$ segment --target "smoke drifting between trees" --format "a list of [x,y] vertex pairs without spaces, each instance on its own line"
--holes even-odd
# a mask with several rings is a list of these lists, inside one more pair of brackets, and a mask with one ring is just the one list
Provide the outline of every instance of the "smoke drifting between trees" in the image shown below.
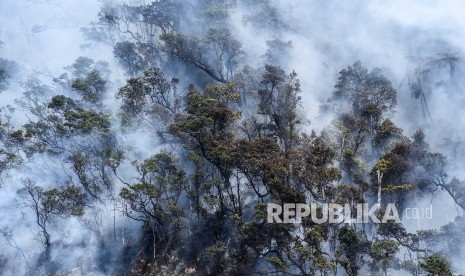
[[[371,224],[318,224],[306,219],[300,224],[267,224],[266,203],[378,203],[382,209],[377,215],[381,218],[387,203],[394,203],[400,213],[417,202],[441,194],[455,205],[462,215],[465,207],[465,181],[449,173],[448,158],[431,147],[425,130],[420,127],[403,131],[396,121],[396,111],[405,107],[398,90],[385,72],[357,61],[335,72],[334,84],[317,106],[307,106],[302,99],[306,91],[288,58],[294,46],[292,41],[276,38],[295,29],[273,1],[179,1],[161,0],[145,4],[126,4],[104,3],[94,22],[81,29],[88,44],[111,47],[114,61],[99,61],[80,56],[57,76],[30,75],[23,83],[14,103],[0,108],[0,197],[14,199],[25,221],[0,226],[6,250],[0,253],[0,272],[5,274],[58,275],[80,272],[84,275],[325,275],[386,275],[406,272],[415,275],[451,275],[460,267],[454,261],[463,257],[465,232],[463,215],[438,229],[409,231],[403,223]],[[407,82],[413,100],[422,112],[425,128],[434,118],[429,102],[434,90],[433,71],[448,67],[448,82],[441,84],[459,98],[457,71],[462,59],[450,54],[425,62],[418,62]],[[273,33],[258,61],[251,58],[240,39],[239,28],[250,28]],[[0,58],[0,97],[14,89],[15,74],[22,69],[12,61]],[[331,118],[328,124],[314,129],[307,112],[318,108],[321,117]],[[247,10],[240,25],[234,24],[235,12]],[[13,118],[25,113],[26,121],[20,124]],[[115,79],[115,70],[125,79],[122,83]],[[17,229],[27,229],[32,235],[18,234]],[[12,196],[1,190],[16,191]],[[458,145],[451,158],[457,158]]]

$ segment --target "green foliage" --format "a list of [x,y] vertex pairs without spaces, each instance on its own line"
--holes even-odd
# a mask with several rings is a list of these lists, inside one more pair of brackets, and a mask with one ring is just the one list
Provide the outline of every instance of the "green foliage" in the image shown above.
[[382,191],[390,192],[397,191],[407,191],[412,189],[413,188],[412,185],[408,184],[403,184],[405,185],[388,185],[382,188]]
[[395,125],[390,119],[385,119],[378,128],[377,127],[376,133],[373,139],[374,146],[379,152],[387,148],[392,141],[401,138],[402,130]]
[[13,74],[17,71],[17,64],[14,62],[6,59],[0,58],[0,92],[3,90],[7,89],[9,84],[9,80]]
[[395,254],[399,249],[399,245],[396,241],[390,240],[382,240],[373,242],[370,253],[372,260],[370,263],[370,268],[374,271],[381,269],[385,271],[393,266],[395,261]]
[[24,145],[26,153],[30,155],[39,152],[58,153],[63,151],[65,142],[73,136],[86,135],[91,135],[104,136],[108,134],[110,130],[110,115],[91,109],[84,109],[75,101],[63,95],[57,95],[52,98],[50,102],[48,102],[46,111],[41,111],[42,114],[37,121],[30,121],[23,126],[22,137],[17,137]]
[[289,55],[289,51],[292,47],[292,41],[285,41],[278,39],[273,39],[275,40],[266,41],[268,48],[266,52],[263,57],[266,59],[267,64],[281,64]]
[[266,65],[265,70],[263,74],[261,83],[265,86],[263,89],[258,90],[259,101],[257,113],[266,117],[270,123],[266,127],[272,135],[278,138],[286,151],[291,148],[298,136],[299,126],[302,122],[300,104],[301,99],[300,92],[301,92],[300,83],[295,72],[286,75],[282,68],[270,65]]
[[0,90],[4,90],[6,88],[7,80],[8,76],[6,70],[2,68],[0,68]]
[[213,79],[219,82],[226,83],[233,77],[234,70],[237,66],[237,58],[243,54],[243,51],[240,42],[233,38],[233,36],[229,28],[220,28],[222,29],[210,28],[204,38],[192,35],[176,34],[163,34],[160,38],[163,43],[161,50],[171,56],[175,57],[186,63],[194,66],[204,72]]
[[85,194],[82,193],[79,187],[73,186],[68,186],[61,190],[54,188],[47,190],[43,191],[43,197],[41,202],[44,212],[48,212],[54,215],[67,216],[81,216],[84,214],[85,200]]
[[359,271],[365,263],[364,258],[370,251],[370,242],[364,237],[362,233],[348,227],[344,225],[340,230],[338,234],[338,238],[340,245],[336,253],[339,262],[344,268],[349,275],[357,275]]
[[91,70],[84,78],[77,78],[73,80],[71,87],[80,93],[85,101],[95,103],[101,101],[104,93],[106,89],[106,85],[107,81],[103,79],[99,71],[95,70]]
[[[142,164],[134,163],[139,173],[138,182],[122,188],[119,194],[123,208],[123,213],[128,217],[137,221],[143,221],[154,232],[154,238],[165,244],[168,242],[166,235],[174,236],[182,225],[185,214],[178,201],[182,192],[187,189],[187,181],[184,172],[173,154],[166,151],[163,151],[145,160]],[[154,255],[156,254],[154,249]]]
[[204,157],[217,164],[229,156],[221,154],[223,150],[228,149],[231,145],[227,146],[232,136],[232,125],[239,115],[234,113],[225,105],[212,98],[209,98],[196,91],[192,91],[187,95],[186,104],[186,114],[179,115],[175,118],[175,122],[169,128],[171,133],[188,141],[192,141]]
[[387,172],[389,169],[390,165],[389,161],[388,161],[384,159],[380,159],[376,164],[374,167],[374,169],[381,171],[383,173]]
[[223,103],[228,104],[231,102],[237,102],[240,100],[240,96],[238,92],[237,91],[237,85],[233,82],[228,82],[230,83],[222,84],[208,84],[205,89],[205,91],[206,95],[217,100],[218,101]]
[[22,160],[20,156],[14,153],[9,152],[1,148],[0,149],[0,173],[9,169],[13,167],[19,166],[22,162]]
[[[397,103],[397,91],[379,69],[368,70],[359,61],[339,72],[334,91],[323,109],[336,113],[332,125],[318,134],[307,129],[298,75],[278,66],[286,57],[292,43],[275,39],[267,42],[268,49],[263,57],[271,63],[259,68],[247,66],[237,73],[244,51],[228,21],[237,2],[214,0],[197,1],[189,13],[184,12],[182,1],[159,0],[145,5],[117,5],[108,3],[86,33],[112,44],[114,56],[130,78],[115,93],[121,103],[119,112],[124,131],[118,131],[114,114],[103,110],[108,90],[108,64],[80,57],[53,81],[65,90],[64,95],[53,95],[53,90],[37,79],[28,80],[23,98],[17,102],[28,114],[28,121],[20,130],[10,126],[10,114],[0,121],[0,173],[9,172],[23,159],[34,162],[33,155],[59,161],[67,178],[65,184],[45,188],[31,180],[23,180],[23,188],[17,192],[34,214],[47,249],[51,246],[50,225],[60,219],[75,216],[87,227],[98,233],[103,248],[108,250],[102,225],[97,215],[89,220],[89,211],[98,213],[97,203],[111,201],[124,216],[142,224],[141,243],[125,242],[125,252],[137,251],[130,273],[175,275],[184,274],[215,275],[287,274],[298,275],[357,275],[369,271],[376,275],[402,269],[418,274],[421,268],[432,275],[451,275],[448,259],[437,254],[425,255],[434,250],[459,255],[464,238],[461,218],[437,230],[409,233],[400,222],[372,225],[315,223],[305,217],[300,225],[267,223],[267,203],[333,203],[374,202],[379,185],[383,200],[388,199],[402,210],[412,195],[419,196],[442,189],[461,207],[465,206],[464,181],[448,178],[446,156],[430,151],[423,131],[419,130],[409,139],[392,119]],[[286,27],[271,0],[250,1],[242,0],[239,4],[246,8],[243,22],[277,29]],[[134,130],[158,135],[157,143],[165,149],[145,156],[125,135]],[[189,33],[180,32],[178,27],[190,23]],[[402,263],[399,258],[405,251],[411,259]],[[0,65],[0,89],[6,72]],[[197,17],[195,25],[188,21],[191,11]],[[166,77],[174,73],[184,76],[182,80]],[[320,218],[324,209],[319,207],[316,212]],[[136,160],[129,169],[127,160]],[[150,149],[156,144],[144,141]]]
[[174,78],[168,81],[162,71],[158,68],[152,68],[145,71],[143,76],[138,78],[132,78],[128,80],[126,85],[120,88],[118,92],[117,97],[122,99],[123,119],[129,123],[139,121],[147,118],[165,122],[167,124],[173,120],[174,115],[180,112],[181,105],[181,101],[180,97],[177,93],[176,85],[179,81]]
[[328,137],[324,133],[317,137],[315,133],[309,136],[305,134],[303,134],[298,141],[296,148],[291,157],[292,167],[292,173],[298,182],[306,188],[312,195],[316,199],[322,199],[331,195],[332,185],[334,183],[341,179],[341,171],[334,165],[334,161],[336,154],[327,143]]
[[110,128],[109,116],[92,110],[86,110],[78,108],[78,109],[71,111],[64,114],[65,118],[64,126],[68,127],[72,131],[78,131],[84,133],[88,133],[93,130],[104,132],[108,132]]
[[117,59],[120,65],[121,65],[128,75],[133,77],[137,75],[145,69],[149,67],[150,63],[143,55],[143,45],[139,43],[135,43],[128,41],[123,41],[121,42],[117,42],[114,47],[113,52],[114,55]]
[[434,276],[445,275],[443,276],[453,275],[449,261],[439,253],[435,253],[433,254],[428,256],[424,258],[424,260],[420,263],[420,267],[428,273],[427,275]]
[[102,191],[102,187],[98,183],[96,179],[91,175],[89,176],[87,172],[92,170],[90,169],[91,165],[91,158],[81,150],[78,150],[69,157],[70,161],[72,165],[73,170],[77,176],[81,185],[89,195],[96,199],[100,199],[99,196]]
[[44,189],[31,179],[22,180],[23,187],[16,192],[23,198],[25,206],[29,208],[33,211],[36,218],[37,226],[39,227],[44,238],[44,245],[48,248],[51,244],[49,231],[48,228],[50,222],[59,217],[80,216],[84,215],[84,209],[86,205],[86,197],[78,187],[71,185],[59,188]]
[[365,68],[364,68],[360,62],[356,62],[339,73],[338,81],[334,88],[338,89],[334,92],[330,101],[338,101],[343,100],[350,104],[353,113],[357,116],[361,115],[368,106],[376,107],[381,113],[392,112],[397,104],[397,93],[388,79],[382,75],[380,69],[376,69],[369,71]]
[[288,267],[277,257],[270,257],[266,259],[269,262],[278,269],[281,270],[286,270]]
[[272,1],[268,0],[244,0],[240,1],[247,7],[247,13],[244,17],[244,23],[250,24],[250,23],[260,28],[263,28],[275,31],[285,30],[289,27],[286,21],[279,12],[278,8],[273,5]]
[[49,104],[48,103],[48,108],[65,112],[76,107],[76,105],[74,101],[70,98],[67,97],[63,95],[59,95],[52,97],[52,98]]

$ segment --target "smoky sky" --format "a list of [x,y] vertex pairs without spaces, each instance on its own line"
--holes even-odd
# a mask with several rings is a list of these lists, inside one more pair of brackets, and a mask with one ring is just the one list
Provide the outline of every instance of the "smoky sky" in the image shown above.
[[[463,61],[465,49],[465,3],[459,0],[439,1],[345,1],[277,0],[272,2],[280,18],[288,24],[287,30],[260,29],[252,24],[245,24],[243,18],[250,12],[239,5],[231,14],[231,23],[234,27],[234,34],[241,43],[246,54],[240,61],[241,65],[257,66],[263,63],[263,56],[267,48],[266,41],[278,38],[285,41],[292,41],[292,47],[283,65],[288,70],[296,70],[302,85],[303,108],[310,123],[310,129],[324,130],[333,118],[321,115],[319,106],[333,92],[339,71],[359,60],[368,68],[379,67],[391,81],[398,94],[398,106],[393,119],[409,137],[419,128],[424,128],[431,148],[451,156],[453,151],[445,144],[448,138],[461,143],[465,137],[464,93],[465,81]],[[87,41],[80,30],[98,17],[97,13],[105,1],[86,0],[0,0],[0,40],[4,43],[0,51],[0,57],[15,61],[21,69],[19,74],[12,79],[8,89],[0,94],[0,105],[11,104],[24,93],[20,83],[35,73],[46,83],[59,74],[80,55],[109,62],[112,72],[110,94],[105,102],[105,109],[117,110],[119,104],[113,93],[126,77],[113,58],[112,47]],[[0,225],[13,229],[13,236],[19,247],[24,248],[26,257],[32,259],[40,246],[33,224],[25,221],[33,221],[15,197],[22,176],[33,174],[40,181],[46,182],[51,179],[58,179],[63,176],[55,173],[62,166],[58,160],[37,157],[24,168],[3,179],[0,191]],[[452,53],[459,57],[454,81],[450,76],[448,66],[438,65],[431,69],[431,91],[428,100],[431,115],[427,118],[423,117],[419,101],[412,98],[409,88],[409,80],[413,80],[415,68],[426,65],[443,53]],[[433,203],[434,215],[438,215],[437,220],[428,222],[407,221],[406,225],[412,231],[420,228],[437,227],[453,220],[458,212],[452,202],[443,195],[419,200],[419,206],[426,207]],[[153,136],[142,132],[124,137],[124,143],[130,143],[142,156],[145,149],[156,150],[158,146]],[[60,229],[68,229],[63,239],[65,245],[71,240],[85,241],[90,236],[77,221],[72,220]],[[450,169],[454,175],[464,177],[464,149],[459,145],[454,151],[455,157],[450,159]],[[111,208],[106,208],[101,215],[108,218],[103,227],[112,225]],[[67,258],[74,261],[84,251],[82,247],[68,253]],[[16,121],[21,124],[26,118],[22,111],[16,111]],[[8,247],[8,251],[21,261],[21,257],[15,249]],[[93,241],[88,241],[88,249],[97,250]],[[142,4],[148,1],[116,1]]]

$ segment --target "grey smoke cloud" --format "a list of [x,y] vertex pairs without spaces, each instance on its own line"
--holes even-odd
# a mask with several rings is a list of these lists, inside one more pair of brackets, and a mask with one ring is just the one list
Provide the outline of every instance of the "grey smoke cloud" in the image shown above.
[[[339,70],[360,59],[368,68],[381,67],[398,91],[399,101],[395,120],[409,136],[417,127],[425,128],[428,140],[434,150],[442,151],[450,155],[451,149],[443,146],[445,137],[461,141],[465,136],[465,117],[461,107],[465,102],[463,90],[465,84],[463,60],[458,63],[456,71],[456,94],[450,92],[451,79],[447,67],[434,66],[430,77],[432,89],[428,99],[431,116],[430,120],[422,117],[420,102],[411,98],[408,82],[416,67],[444,52],[453,52],[461,56],[465,51],[465,16],[465,4],[460,0],[440,1],[339,1],[277,0],[272,2],[279,12],[280,17],[289,24],[291,31],[272,32],[254,28],[252,24],[244,24],[243,19],[249,12],[239,7],[231,16],[235,31],[247,54],[243,62],[255,66],[263,62],[262,56],[266,50],[266,41],[279,38],[285,41],[291,40],[293,45],[284,67],[296,70],[301,80],[305,112],[312,123],[310,127],[320,130],[327,126],[331,118],[321,117],[318,106],[331,94]],[[112,96],[125,77],[115,65],[111,48],[103,45],[80,47],[85,42],[80,30],[95,18],[103,2],[94,0],[69,1],[65,0],[46,1],[18,0],[1,0],[0,5],[0,38],[5,44],[0,53],[2,57],[16,61],[28,73],[17,78],[8,90],[0,94],[0,103],[11,103],[23,93],[17,82],[35,72],[45,73],[44,79],[58,75],[79,56],[88,56],[95,59],[108,61],[111,65],[113,86],[105,103],[108,110],[117,111],[116,99]],[[35,175],[43,183],[64,176],[49,174],[62,166],[57,160],[38,161],[33,160],[27,165],[35,169],[18,171],[3,181],[0,190],[0,228],[4,226],[14,231],[13,236],[32,263],[41,246],[37,240],[35,226],[26,222],[31,220],[16,198],[16,191],[22,177]],[[87,238],[92,234],[76,221],[70,221],[68,226],[57,230],[68,234],[62,241],[69,244],[78,241],[88,241],[88,252],[98,250],[95,240]],[[132,145],[136,150],[137,158],[143,159],[147,149],[151,152],[158,150],[152,134],[141,131],[125,138],[123,143]],[[432,200],[422,199],[420,206],[433,204],[435,214],[444,214],[441,219],[429,225],[436,227],[454,219],[456,210],[453,204],[440,205],[446,197],[442,195]],[[451,164],[454,175],[464,176],[462,150],[459,146],[457,157]],[[83,248],[77,248],[66,255],[72,265],[83,253]],[[112,214],[111,207],[100,206],[107,218]],[[407,222],[408,229],[414,231],[419,228],[418,223]],[[105,229],[111,229],[113,221],[107,219],[102,222]],[[7,246],[9,254],[17,256],[19,251]],[[132,171],[128,170],[122,173],[129,178]],[[118,217],[119,222],[124,224],[124,219]]]

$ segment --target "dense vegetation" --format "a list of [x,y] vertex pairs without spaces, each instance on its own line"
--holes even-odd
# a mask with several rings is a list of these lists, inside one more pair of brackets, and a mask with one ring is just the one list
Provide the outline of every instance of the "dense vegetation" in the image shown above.
[[[267,42],[268,47],[257,66],[251,66],[231,24],[230,13],[239,6],[249,11],[243,23],[279,33],[291,28],[269,1],[232,1],[200,0],[191,5],[181,1],[159,0],[146,5],[106,4],[98,14],[98,19],[83,29],[86,38],[95,43],[111,45],[116,60],[125,73],[126,83],[114,88],[109,63],[80,56],[49,84],[34,75],[23,83],[24,91],[14,105],[1,108],[0,129],[0,174],[5,179],[42,159],[58,163],[62,170],[46,181],[32,174],[17,183],[3,183],[17,186],[17,198],[26,213],[42,247],[36,256],[17,246],[12,229],[5,226],[0,230],[8,245],[13,248],[18,260],[0,252],[0,272],[22,271],[29,275],[66,275],[78,265],[84,276],[91,272],[116,275],[394,275],[402,271],[415,275],[453,275],[451,259],[460,256],[465,237],[463,216],[436,230],[407,231],[402,223],[372,224],[318,224],[306,218],[300,224],[276,224],[266,222],[266,203],[380,203],[383,209],[387,202],[395,203],[400,213],[416,198],[427,198],[441,190],[461,209],[465,208],[465,182],[447,174],[447,157],[431,150],[423,129],[403,131],[393,119],[398,104],[398,92],[379,68],[368,68],[358,61],[341,69],[321,106],[303,106],[302,91],[298,72],[284,70],[286,53],[293,43],[276,39]],[[80,244],[63,245],[59,224],[75,220],[95,243],[92,263],[63,261],[60,256]],[[322,131],[314,131],[304,110],[319,108],[322,115],[334,118]],[[0,59],[0,89],[7,89],[15,69],[14,62]],[[412,95],[418,98],[426,116],[425,83],[411,83]],[[10,123],[16,108],[28,114],[26,123],[20,126]],[[143,153],[137,149],[137,134],[146,136]],[[114,222],[119,215],[126,217],[127,224]],[[117,103],[117,108],[108,106],[108,98]],[[452,67],[457,60],[445,57]]]

